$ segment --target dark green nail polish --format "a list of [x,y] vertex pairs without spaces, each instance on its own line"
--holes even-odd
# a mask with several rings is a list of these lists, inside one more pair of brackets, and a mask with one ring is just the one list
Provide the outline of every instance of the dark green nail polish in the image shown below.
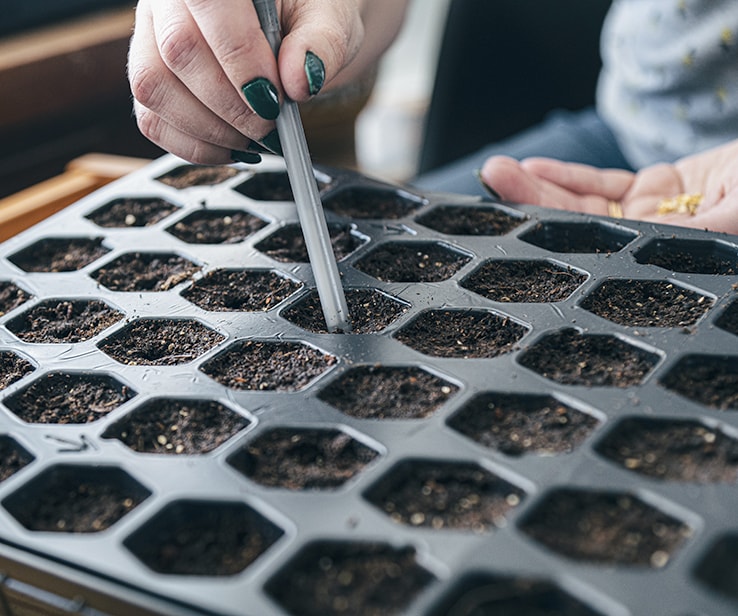
[[305,57],[305,72],[307,77],[308,87],[310,95],[316,95],[320,91],[324,84],[325,80],[325,67],[323,62],[317,55],[310,51],[307,51]]
[[278,94],[277,90],[269,80],[260,77],[242,86],[242,90],[246,99],[256,114],[265,119],[270,120],[274,120],[279,114],[280,108]]
[[485,183],[481,176],[481,170],[477,169],[475,173],[478,180],[487,193],[494,199],[499,201],[503,198],[492,187]]
[[260,163],[262,159],[258,153],[242,151],[232,150],[231,153],[231,160],[234,162],[238,162],[250,164],[255,164]]
[[283,155],[283,152],[277,129],[276,128],[260,140],[263,145],[272,152],[281,156]]

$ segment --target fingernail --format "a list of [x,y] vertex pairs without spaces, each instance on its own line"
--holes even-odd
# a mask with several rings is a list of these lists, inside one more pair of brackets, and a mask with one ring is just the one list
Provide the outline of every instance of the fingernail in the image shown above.
[[305,72],[307,77],[308,87],[310,95],[317,95],[323,86],[325,81],[325,67],[323,61],[314,53],[310,51],[307,51],[305,57]]
[[243,94],[255,113],[267,120],[274,120],[279,114],[280,108],[279,103],[278,92],[272,83],[265,78],[259,77],[249,82],[242,87]]
[[260,140],[262,145],[272,152],[281,156],[283,156],[283,152],[277,129],[276,128]]
[[480,183],[485,190],[493,199],[498,200],[502,200],[501,195],[485,182],[482,178],[481,173],[481,169],[477,169],[475,172],[477,178]]
[[251,152],[241,151],[235,150],[231,150],[231,161],[236,162],[251,164],[255,164],[260,163],[262,159],[259,153]]

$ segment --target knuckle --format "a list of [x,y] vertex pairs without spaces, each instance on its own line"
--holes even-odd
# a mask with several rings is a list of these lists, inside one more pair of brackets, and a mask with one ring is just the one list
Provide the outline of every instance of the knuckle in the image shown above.
[[150,140],[156,143],[160,142],[162,134],[162,124],[161,120],[157,115],[145,108],[138,107],[136,110],[136,119],[138,128],[143,135]]
[[129,68],[129,81],[132,94],[135,99],[143,106],[149,108],[155,108],[160,101],[162,96],[161,87],[163,80],[156,70],[150,66],[144,65],[136,65]]
[[248,58],[252,55],[254,47],[253,40],[245,36],[244,40],[223,43],[217,47],[216,52],[223,67],[236,66],[243,63],[244,58]]
[[171,23],[164,28],[160,34],[158,47],[163,61],[173,72],[177,72],[184,71],[195,62],[198,54],[200,40],[196,32],[180,23]]

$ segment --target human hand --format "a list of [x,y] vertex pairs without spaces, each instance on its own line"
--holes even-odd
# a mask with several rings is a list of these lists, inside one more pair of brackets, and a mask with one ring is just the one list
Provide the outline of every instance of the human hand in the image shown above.
[[[614,203],[625,218],[733,233],[738,233],[738,140],[716,148],[681,159],[673,164],[660,164],[648,167],[635,174],[621,170],[603,170],[588,166],[541,158],[531,158],[519,162],[510,158],[496,156],[487,160],[480,173],[481,180],[497,192],[505,200],[600,215],[612,215]],[[659,214],[659,207],[664,201],[685,194],[702,196],[700,204],[694,212]]]

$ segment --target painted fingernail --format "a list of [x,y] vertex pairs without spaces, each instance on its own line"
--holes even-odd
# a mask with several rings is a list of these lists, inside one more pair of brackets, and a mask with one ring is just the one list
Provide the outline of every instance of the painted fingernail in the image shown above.
[[275,129],[260,140],[262,145],[272,152],[281,156],[283,156],[283,152],[281,144],[278,133],[279,132]]
[[502,200],[501,195],[485,182],[482,178],[480,169],[476,169],[475,172],[477,178],[480,183],[485,190],[493,199],[498,200]]
[[267,79],[259,77],[242,86],[243,94],[255,113],[261,117],[268,120],[274,120],[279,114],[280,109],[278,93],[274,85]]
[[262,161],[260,154],[253,152],[241,151],[235,150],[231,150],[231,161],[236,162],[251,164],[256,164]]
[[305,64],[304,66],[308,84],[308,88],[310,95],[317,95],[323,86],[325,81],[325,67],[323,61],[314,53],[310,51],[307,51],[305,57]]

